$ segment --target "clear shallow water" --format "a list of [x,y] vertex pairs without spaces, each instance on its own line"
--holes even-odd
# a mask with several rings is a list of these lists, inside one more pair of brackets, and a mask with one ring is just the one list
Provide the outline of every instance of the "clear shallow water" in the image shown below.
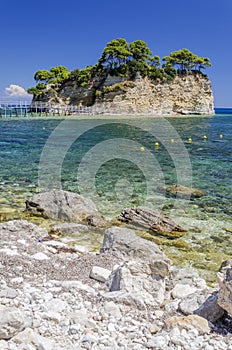
[[[95,203],[105,216],[112,217],[126,206],[145,205],[160,209],[176,218],[187,231],[186,236],[178,241],[159,241],[177,262],[193,265],[204,270],[216,271],[222,260],[232,255],[231,223],[232,207],[232,114],[228,113],[217,114],[212,117],[173,117],[167,119],[167,124],[163,124],[163,119],[154,125],[149,118],[136,118],[136,125],[131,125],[130,120],[125,118],[101,120],[70,120],[67,124],[60,119],[40,119],[0,120],[0,216],[2,220],[19,217],[24,209],[25,200],[39,190],[38,179],[42,188],[45,183],[50,188],[60,188],[85,194],[93,199]],[[200,188],[206,192],[205,196],[188,202],[178,199],[165,198],[157,192],[157,187],[164,184],[171,185],[176,183]],[[157,147],[154,142],[160,142]],[[60,168],[60,175],[56,172]],[[187,169],[190,163],[191,169]]]

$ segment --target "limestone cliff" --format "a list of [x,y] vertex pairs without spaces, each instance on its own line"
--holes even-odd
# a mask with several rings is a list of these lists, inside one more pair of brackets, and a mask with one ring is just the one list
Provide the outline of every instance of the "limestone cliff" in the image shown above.
[[133,80],[125,80],[125,78],[115,77],[96,77],[84,87],[77,86],[76,81],[68,81],[59,88],[49,88],[40,98],[40,100],[67,105],[81,105],[88,106],[93,105],[93,108],[101,113],[108,114],[127,114],[156,115],[200,114],[214,114],[214,103],[211,83],[208,77],[200,73],[191,72],[190,74],[179,75],[170,81],[156,82],[151,80],[147,77],[143,78],[139,75]]

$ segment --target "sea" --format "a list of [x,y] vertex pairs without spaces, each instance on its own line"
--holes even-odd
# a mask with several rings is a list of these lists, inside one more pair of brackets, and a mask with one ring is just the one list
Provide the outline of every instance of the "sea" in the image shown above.
[[[141,117],[85,116],[77,116],[66,119],[52,116],[42,117],[0,118],[0,221],[13,219],[26,218],[25,201],[37,192],[54,189],[62,189],[79,193],[92,199],[102,214],[108,219],[114,219],[125,207],[146,206],[164,213],[186,230],[186,234],[179,238],[155,236],[149,237],[162,246],[169,257],[179,266],[196,268],[209,283],[213,283],[222,262],[232,257],[232,108],[217,108],[212,116]],[[199,189],[204,193],[198,198],[170,197],[164,190],[165,186],[179,185]],[[44,220],[35,223],[44,226]]]

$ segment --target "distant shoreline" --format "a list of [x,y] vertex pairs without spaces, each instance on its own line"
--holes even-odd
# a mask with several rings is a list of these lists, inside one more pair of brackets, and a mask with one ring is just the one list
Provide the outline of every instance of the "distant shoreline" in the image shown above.
[[135,114],[137,115],[115,114],[75,114],[66,116],[62,115],[56,115],[50,114],[42,116],[30,116],[22,117],[24,116],[18,117],[12,117],[8,116],[6,117],[0,118],[0,120],[4,121],[15,120],[46,120],[51,119],[56,120],[54,119],[61,120],[70,120],[77,119],[82,120],[89,119],[87,120],[106,119],[121,119],[119,120],[126,119],[142,119],[140,118],[149,119],[153,119],[157,118],[161,119],[166,118],[170,119],[177,118],[202,118],[213,117],[216,113],[214,114],[207,114],[203,115],[195,114],[197,115],[192,114],[186,115],[188,114],[172,115],[151,115],[149,114],[145,115]]

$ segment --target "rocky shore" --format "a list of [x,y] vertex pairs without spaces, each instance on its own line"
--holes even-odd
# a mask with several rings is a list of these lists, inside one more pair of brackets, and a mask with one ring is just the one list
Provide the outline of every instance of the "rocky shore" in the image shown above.
[[[145,349],[185,350],[192,349],[219,350],[232,349],[232,299],[231,295],[232,285],[232,261],[226,261],[218,274],[218,284],[211,289],[195,270],[175,267],[158,245],[137,236],[134,230],[128,227],[126,222],[122,227],[105,221],[97,211],[92,202],[80,196],[63,191],[52,191],[51,193],[37,195],[27,201],[27,209],[33,214],[59,218],[61,222],[49,231],[25,220],[13,220],[0,224],[0,271],[1,275],[0,286],[0,350],[59,350],[94,349],[98,350]],[[74,246],[71,249],[65,237],[94,228],[101,227],[104,233],[101,249],[97,252],[85,252]],[[161,222],[154,219],[152,223],[153,230],[157,222],[160,228]],[[44,206],[48,195],[50,199],[49,205]],[[74,208],[78,208],[78,219]]]

